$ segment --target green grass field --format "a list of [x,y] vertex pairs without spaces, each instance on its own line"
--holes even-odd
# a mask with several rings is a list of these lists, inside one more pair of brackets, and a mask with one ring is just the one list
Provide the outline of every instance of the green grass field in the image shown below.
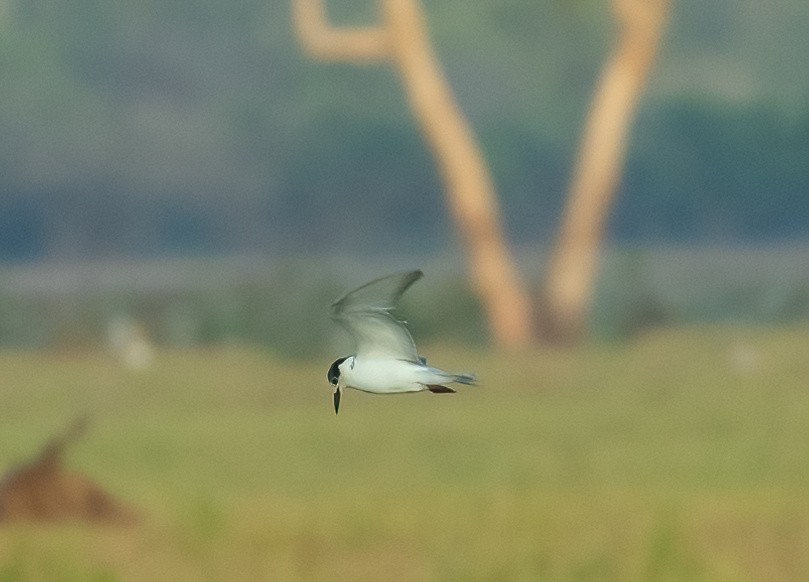
[[84,410],[93,413],[93,429],[68,455],[68,462],[138,508],[143,518],[137,526],[13,524],[0,526],[0,580],[668,580],[809,580],[809,329],[760,330],[711,328],[654,332],[628,345],[591,345],[572,352],[542,350],[507,356],[442,346],[422,346],[435,365],[478,372],[482,384],[449,396],[423,394],[381,397],[349,391],[336,418],[325,376],[330,359],[300,364],[251,349],[223,348],[218,350],[160,353],[154,368],[142,373],[126,372],[104,354],[0,353],[0,471],[33,455],[47,438]]

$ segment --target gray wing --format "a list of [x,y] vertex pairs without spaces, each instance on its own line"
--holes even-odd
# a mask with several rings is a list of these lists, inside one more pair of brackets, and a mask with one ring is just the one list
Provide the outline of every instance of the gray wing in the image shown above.
[[372,281],[345,295],[332,304],[331,310],[332,318],[339,323],[352,335],[356,342],[357,356],[362,357],[387,357],[415,362],[419,359],[413,339],[403,322],[394,319],[390,313],[406,289],[424,275],[420,270],[391,275]]

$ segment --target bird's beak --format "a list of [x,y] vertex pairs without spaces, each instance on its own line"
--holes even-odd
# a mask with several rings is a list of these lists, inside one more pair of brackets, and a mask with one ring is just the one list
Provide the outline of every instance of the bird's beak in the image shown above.
[[339,385],[338,385],[335,390],[334,394],[333,395],[333,399],[335,414],[339,414],[339,408],[341,396],[341,391]]

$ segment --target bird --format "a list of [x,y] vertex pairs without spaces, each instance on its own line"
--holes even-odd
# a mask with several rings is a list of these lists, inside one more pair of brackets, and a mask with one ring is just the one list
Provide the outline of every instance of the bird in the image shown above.
[[394,318],[391,313],[397,302],[406,290],[424,275],[420,269],[385,276],[367,283],[341,297],[331,305],[331,318],[349,332],[356,344],[356,353],[336,359],[328,369],[327,378],[333,390],[333,401],[335,414],[339,413],[342,390],[348,388],[376,394],[388,394],[427,391],[440,394],[455,393],[447,384],[454,383],[469,385],[477,384],[477,377],[471,373],[451,373],[428,365],[426,358],[418,354],[414,341],[405,323]]

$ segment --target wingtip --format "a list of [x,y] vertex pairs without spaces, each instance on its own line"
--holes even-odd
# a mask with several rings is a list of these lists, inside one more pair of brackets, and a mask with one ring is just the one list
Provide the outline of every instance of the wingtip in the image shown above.
[[404,293],[409,287],[419,280],[424,277],[424,273],[421,269],[417,269],[405,273],[403,278],[404,282],[401,289],[400,295]]
[[407,289],[417,281],[423,277],[425,273],[420,269],[416,269],[409,271],[403,271],[375,279],[353,290],[346,293],[331,303],[330,308],[330,313],[333,319],[338,319],[344,303],[350,297],[368,288],[378,284],[383,281],[396,279],[398,282],[398,287],[389,299],[395,303]]

